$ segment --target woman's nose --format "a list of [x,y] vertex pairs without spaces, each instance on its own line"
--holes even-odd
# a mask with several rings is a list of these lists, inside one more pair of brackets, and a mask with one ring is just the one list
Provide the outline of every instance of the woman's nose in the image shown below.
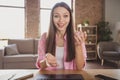
[[62,22],[64,21],[64,18],[62,17],[60,17],[59,21]]

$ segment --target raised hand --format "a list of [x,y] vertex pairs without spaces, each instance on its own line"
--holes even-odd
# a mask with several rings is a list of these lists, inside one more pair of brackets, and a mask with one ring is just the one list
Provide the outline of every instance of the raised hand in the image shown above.
[[55,57],[56,56],[51,55],[53,54],[47,53],[46,56],[46,62],[47,66],[56,67],[58,66],[57,61]]
[[75,42],[76,45],[78,45],[82,43],[85,43],[86,38],[87,40],[87,35],[85,31],[83,32],[80,28],[80,31],[76,31],[74,34]]

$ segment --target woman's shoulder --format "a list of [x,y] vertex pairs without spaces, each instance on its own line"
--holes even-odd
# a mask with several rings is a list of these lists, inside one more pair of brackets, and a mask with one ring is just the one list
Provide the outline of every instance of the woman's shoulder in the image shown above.
[[44,32],[42,35],[42,36],[46,36],[47,32]]
[[41,39],[46,39],[47,35],[47,32],[44,32],[41,36],[40,40]]

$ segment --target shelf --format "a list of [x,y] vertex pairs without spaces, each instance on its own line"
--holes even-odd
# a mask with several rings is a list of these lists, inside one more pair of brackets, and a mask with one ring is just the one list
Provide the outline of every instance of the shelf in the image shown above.
[[82,30],[85,31],[86,31],[87,35],[87,39],[85,45],[86,45],[87,55],[87,60],[93,60],[97,59],[97,49],[96,51],[97,47],[97,26],[85,26],[87,27],[83,26],[82,25]]

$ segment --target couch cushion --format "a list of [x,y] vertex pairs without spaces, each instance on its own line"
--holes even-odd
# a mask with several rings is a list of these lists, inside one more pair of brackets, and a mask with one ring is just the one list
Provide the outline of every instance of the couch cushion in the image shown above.
[[[26,62],[18,62],[20,63],[16,62],[8,62],[4,63],[4,69],[36,69],[35,62],[28,61]],[[17,79],[17,80],[21,80],[21,79]],[[23,80],[27,80],[25,79],[23,79]],[[12,78],[11,80],[13,80]]]
[[15,55],[19,54],[17,47],[17,45],[16,44],[12,44],[5,47],[5,53],[6,51],[5,55]]
[[[4,62],[22,62],[30,61],[34,61],[34,54],[21,54],[17,55],[7,56],[4,57]],[[18,63],[18,64],[19,64],[20,63]]]
[[106,58],[113,60],[120,60],[120,54],[118,52],[114,51],[103,51],[103,56]]
[[8,42],[8,44],[17,44],[18,50],[20,54],[33,54],[34,52],[34,40],[32,39],[9,39]]

